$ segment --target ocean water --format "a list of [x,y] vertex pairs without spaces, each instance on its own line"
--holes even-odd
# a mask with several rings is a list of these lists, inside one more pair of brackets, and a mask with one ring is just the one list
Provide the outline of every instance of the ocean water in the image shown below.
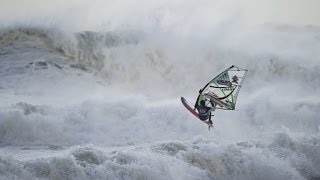
[[[315,26],[299,26],[275,24],[244,26],[235,19],[236,9],[227,14],[223,12],[210,13],[212,8],[225,7],[224,3],[204,1],[200,3],[191,1],[182,6],[180,2],[146,3],[147,10],[137,13],[143,8],[136,4],[123,5],[120,1],[111,12],[96,11],[105,17],[107,24],[89,20],[96,19],[89,13],[83,23],[79,23],[84,16],[76,16],[83,7],[76,6],[75,15],[64,19],[51,9],[45,17],[35,18],[36,12],[27,17],[28,22],[7,17],[0,29],[0,179],[274,179],[318,179],[320,175],[320,122],[318,112],[320,105],[320,52],[320,28]],[[181,95],[193,104],[199,90],[213,77],[233,64],[248,69],[248,75],[239,94],[236,111],[216,111],[213,119],[214,127],[211,131],[184,108],[180,101]],[[46,18],[50,15],[55,14],[49,23]],[[76,25],[66,23],[78,19]],[[196,11],[188,12],[195,5]],[[60,11],[68,10],[67,5]],[[210,20],[204,17],[217,17]]]

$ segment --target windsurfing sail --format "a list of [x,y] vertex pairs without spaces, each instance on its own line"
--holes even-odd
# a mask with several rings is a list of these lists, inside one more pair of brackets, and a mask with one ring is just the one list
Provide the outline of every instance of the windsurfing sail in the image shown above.
[[209,82],[199,91],[199,95],[196,102],[195,106],[196,108],[199,104],[200,106],[200,101],[203,100],[207,99],[214,103],[217,109],[232,110],[234,110],[236,105],[237,98],[241,87],[246,76],[248,70],[237,67],[233,65],[219,74],[219,75],[215,77]]

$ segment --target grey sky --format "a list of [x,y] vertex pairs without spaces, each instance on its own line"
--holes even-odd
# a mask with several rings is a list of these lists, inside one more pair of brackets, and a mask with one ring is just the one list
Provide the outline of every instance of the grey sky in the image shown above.
[[320,25],[320,0],[243,0],[243,5],[246,9],[247,14],[247,18],[251,21],[260,23],[267,22],[275,22],[291,24],[308,25],[312,24],[315,25]]
[[[228,7],[234,6],[239,9],[240,14],[244,16],[248,23],[261,24],[268,22],[274,22],[290,24],[305,25],[320,25],[320,0],[231,0],[227,1],[223,0],[218,0],[211,3],[212,7],[217,3],[226,2],[226,9],[222,9],[228,13]],[[0,21],[12,21],[24,18],[41,17],[42,15],[57,16],[61,16],[61,12],[68,12],[68,16],[72,12],[76,17],[80,17],[80,19],[86,18],[84,14],[88,11],[88,7],[96,6],[103,13],[100,13],[93,11],[90,16],[99,17],[109,14],[102,14],[105,13],[112,13],[114,3],[117,8],[121,9],[122,6],[125,12],[127,7],[133,5],[132,9],[136,8],[135,5],[140,3],[141,4],[148,3],[148,5],[152,4],[156,7],[159,2],[150,0],[149,1],[143,0],[137,1],[133,3],[129,0],[90,0],[92,1],[84,0],[68,0],[70,1],[58,0],[51,1],[33,0],[24,1],[18,0],[1,0],[0,5]],[[186,4],[201,3],[201,1],[182,1],[176,0],[175,4],[180,4],[182,9]],[[163,0],[162,4],[164,4],[171,1]],[[77,9],[77,13],[72,10],[76,8]],[[142,6],[140,10],[143,10]],[[215,11],[213,8],[212,12]]]

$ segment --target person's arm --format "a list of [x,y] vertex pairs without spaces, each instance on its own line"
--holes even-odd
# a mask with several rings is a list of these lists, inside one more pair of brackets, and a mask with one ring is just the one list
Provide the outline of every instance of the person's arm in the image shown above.
[[216,107],[216,104],[211,100],[210,99],[211,107],[211,111],[215,111]]

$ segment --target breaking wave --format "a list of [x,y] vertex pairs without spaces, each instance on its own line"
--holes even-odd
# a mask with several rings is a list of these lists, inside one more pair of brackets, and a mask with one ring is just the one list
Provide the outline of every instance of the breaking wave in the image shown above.
[[[23,26],[6,28],[0,31],[0,94],[2,99],[0,114],[0,141],[2,154],[0,158],[0,179],[215,179],[314,179],[320,177],[320,166],[319,135],[320,125],[318,111],[320,104],[318,94],[320,90],[319,39],[319,29],[315,27],[295,27],[263,26],[253,32],[219,38],[211,36],[206,37],[206,41],[198,40],[192,36],[182,36],[178,38],[173,32],[159,31],[152,33],[140,31],[115,31],[99,32],[87,31],[75,33],[66,32],[56,29]],[[238,106],[239,112],[216,112],[214,119],[215,129],[210,132],[187,112],[179,102],[179,96],[186,96],[191,103],[201,86],[214,75],[232,64],[249,69],[248,76],[240,93]],[[20,159],[19,153],[26,155],[25,159]]]
[[[46,153],[52,154],[54,150],[41,150],[44,152],[39,154],[41,158],[20,162],[1,156],[0,161],[2,169],[1,177],[4,179],[16,178],[31,179],[40,179],[44,178],[55,179],[147,179],[271,179],[311,179],[319,177],[319,167],[317,167],[319,158],[314,159],[308,156],[319,157],[319,152],[315,150],[318,148],[312,139],[306,140],[303,144],[293,140],[286,134],[278,134],[275,139],[270,142],[253,142],[255,141],[222,144],[218,142],[197,138],[191,141],[176,141],[152,143],[148,145],[120,148],[106,151],[100,148],[95,148],[90,146],[74,148],[67,150],[64,154],[56,155],[53,157],[42,157]],[[31,148],[26,150],[18,150],[18,152],[33,150]]]

